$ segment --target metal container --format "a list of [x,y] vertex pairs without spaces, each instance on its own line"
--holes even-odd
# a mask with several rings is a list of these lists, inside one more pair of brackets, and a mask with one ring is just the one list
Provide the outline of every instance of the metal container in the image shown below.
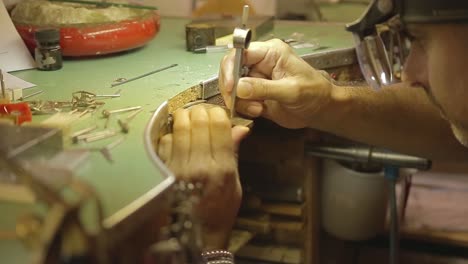
[[387,182],[384,177],[382,172],[358,172],[350,169],[342,165],[335,161],[325,160],[323,164],[322,183],[321,189],[322,223],[324,229],[330,234],[338,238],[346,240],[359,241],[372,238],[383,231],[387,208]]

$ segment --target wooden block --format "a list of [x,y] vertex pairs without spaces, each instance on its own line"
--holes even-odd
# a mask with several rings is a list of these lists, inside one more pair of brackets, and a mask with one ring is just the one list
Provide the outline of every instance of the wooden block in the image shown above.
[[237,228],[260,234],[267,234],[271,232],[271,225],[269,219],[266,217],[261,218],[245,217],[238,217],[236,220],[236,226]]
[[266,213],[269,213],[279,215],[297,217],[302,217],[303,213],[303,206],[299,204],[281,203],[263,203],[261,206],[261,210]]
[[271,223],[272,228],[275,229],[283,231],[294,232],[299,232],[304,230],[304,223],[301,221],[300,220],[296,221],[288,221],[272,220]]
[[255,236],[253,232],[251,232],[243,230],[233,230],[230,237],[228,249],[230,252],[235,253],[240,250],[240,248],[244,247]]
[[269,261],[278,263],[297,264],[302,263],[301,250],[297,248],[289,247],[278,246],[268,245],[254,245],[250,244],[240,249],[236,256],[264,261]]

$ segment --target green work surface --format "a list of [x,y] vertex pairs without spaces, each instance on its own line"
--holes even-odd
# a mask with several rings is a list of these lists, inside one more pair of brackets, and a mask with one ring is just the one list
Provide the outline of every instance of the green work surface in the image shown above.
[[[125,135],[125,141],[111,151],[114,162],[109,164],[99,153],[92,153],[89,159],[76,175],[93,186],[101,199],[106,217],[110,216],[161,182],[162,176],[153,165],[146,152],[143,140],[143,133],[154,110],[165,101],[201,81],[217,75],[220,62],[224,53],[193,54],[185,50],[185,24],[190,21],[183,19],[163,18],[161,22],[161,30],[155,39],[143,48],[118,54],[93,58],[66,59],[61,70],[49,72],[34,70],[16,72],[13,74],[38,86],[25,91],[25,95],[41,90],[45,92],[30,99],[70,101],[73,91],[84,90],[100,94],[111,94],[121,89],[121,97],[104,100],[105,105],[91,117],[78,124],[73,130],[95,124],[102,128],[105,122],[100,113],[102,109],[115,109],[132,106],[142,106],[144,110],[130,123],[130,132]],[[277,21],[275,25],[274,37],[287,38],[294,32],[305,34],[304,39],[313,39],[328,48],[344,48],[353,46],[352,36],[344,30],[344,24],[333,24]],[[31,209],[31,206],[9,203],[0,201],[0,232],[14,232],[17,217]],[[18,240],[0,240],[0,253],[2,263],[27,263],[27,256]],[[175,63],[179,66],[112,88],[110,83],[119,78],[131,78]],[[68,147],[84,148],[104,145],[115,140],[117,136],[103,141],[90,144],[69,145]],[[307,48],[296,50],[300,54],[312,53],[313,50]],[[117,129],[117,119],[113,118],[109,124]],[[42,121],[45,116],[34,117],[34,122]]]

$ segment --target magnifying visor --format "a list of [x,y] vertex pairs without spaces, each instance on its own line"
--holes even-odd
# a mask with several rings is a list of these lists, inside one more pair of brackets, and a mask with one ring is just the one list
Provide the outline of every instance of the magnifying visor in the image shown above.
[[400,82],[402,77],[406,58],[411,47],[411,43],[405,29],[405,24],[468,23],[468,1],[464,0],[373,0],[361,18],[346,26],[347,30],[353,33],[356,44],[356,52],[361,69],[364,76],[369,85],[375,89],[379,89],[394,83]]

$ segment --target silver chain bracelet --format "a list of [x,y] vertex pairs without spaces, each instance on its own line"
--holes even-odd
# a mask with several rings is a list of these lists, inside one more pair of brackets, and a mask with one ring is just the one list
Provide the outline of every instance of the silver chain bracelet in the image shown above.
[[234,257],[232,253],[228,251],[224,250],[213,250],[211,251],[205,251],[201,254],[206,264],[234,264]]

